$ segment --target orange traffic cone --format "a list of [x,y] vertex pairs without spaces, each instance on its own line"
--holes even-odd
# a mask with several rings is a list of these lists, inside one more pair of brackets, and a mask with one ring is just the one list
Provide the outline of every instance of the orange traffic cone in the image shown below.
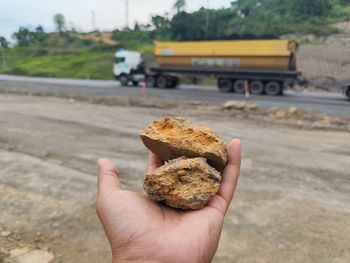
[[248,81],[244,81],[245,89],[245,98],[248,99],[250,98],[249,84]]
[[139,91],[141,94],[145,94],[147,92],[147,88],[146,84],[143,84],[139,90]]

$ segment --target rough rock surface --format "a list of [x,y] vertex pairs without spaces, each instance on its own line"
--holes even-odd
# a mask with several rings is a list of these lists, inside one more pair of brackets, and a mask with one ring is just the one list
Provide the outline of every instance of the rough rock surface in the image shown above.
[[150,198],[156,201],[162,201],[168,205],[176,208],[180,208],[186,210],[193,209],[191,210],[199,209],[205,206],[209,201],[219,190],[221,175],[217,170],[208,165],[205,158],[200,157],[192,158],[181,157],[177,159],[169,161],[152,173],[146,175],[144,182],[144,188]]
[[199,157],[204,157],[211,166],[222,172],[227,162],[227,150],[225,142],[219,138],[217,134],[211,129],[202,125],[193,124],[193,123],[183,118],[178,117],[172,118],[168,117],[161,121],[155,121],[139,133],[142,140],[146,147],[164,161],[175,159],[184,156],[192,158]]

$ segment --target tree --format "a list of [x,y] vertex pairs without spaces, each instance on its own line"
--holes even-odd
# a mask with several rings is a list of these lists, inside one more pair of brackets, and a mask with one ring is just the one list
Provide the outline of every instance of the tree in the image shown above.
[[1,36],[0,37],[0,48],[3,49],[9,48],[9,44],[10,44],[5,37]]
[[24,27],[20,27],[18,31],[14,33],[13,32],[12,38],[15,39],[16,43],[16,46],[23,47],[29,46],[33,41],[33,35],[31,31],[28,28]]
[[330,11],[331,9],[331,5],[329,1],[330,0],[293,0],[291,3],[291,13],[298,17],[302,19],[309,18],[315,16],[323,16],[327,15]]
[[255,8],[261,4],[261,1],[257,0],[238,0],[234,2],[231,2],[231,6],[237,9],[240,14],[244,17],[246,17],[250,15]]
[[55,15],[54,15],[53,19],[54,23],[56,26],[57,31],[61,34],[66,30],[66,24],[64,15],[63,15],[59,13]]
[[38,26],[37,28],[36,26],[35,32],[32,33],[34,33],[34,37],[35,41],[41,43],[46,40],[48,36],[45,32],[42,26]]
[[177,13],[179,13],[185,10],[186,5],[186,1],[184,0],[177,0],[174,5],[173,8],[174,9],[175,9]]
[[153,38],[159,40],[168,40],[170,37],[170,20],[166,17],[165,17],[157,15],[156,16],[152,16],[151,20],[153,25],[154,29],[152,33],[153,34]]
[[16,46],[23,47],[24,47],[41,43],[45,41],[48,37],[48,36],[44,31],[43,27],[42,26],[38,26],[35,30],[36,31],[32,31],[28,28],[24,27],[20,27],[18,31],[14,33],[13,33],[12,37],[16,42]]
[[350,5],[350,0],[338,0],[341,5]]

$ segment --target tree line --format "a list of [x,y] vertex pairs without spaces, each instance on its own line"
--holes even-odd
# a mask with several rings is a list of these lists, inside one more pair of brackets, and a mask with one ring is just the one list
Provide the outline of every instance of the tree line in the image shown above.
[[295,0],[291,1],[279,0],[239,0],[232,2],[230,7],[218,9],[208,9],[203,7],[197,11],[191,13],[186,11],[186,4],[185,0],[177,0],[173,8],[176,13],[172,16],[166,15],[162,16],[158,15],[151,17],[151,23],[144,25],[135,24],[133,29],[128,28],[114,31],[114,38],[119,41],[127,43],[140,41],[145,42],[152,42],[155,40],[203,40],[248,38],[273,38],[278,37],[284,34],[305,34],[326,35],[337,32],[337,29],[330,26],[331,23],[339,21],[350,20],[350,0]]
[[[48,33],[44,30],[43,26],[39,25],[33,30],[27,27],[21,26],[17,31],[12,34],[12,38],[15,42],[15,46],[20,47],[25,47],[43,43],[48,39]],[[53,21],[56,27],[56,29],[59,34],[63,34],[66,30],[66,26],[65,17],[61,14],[57,14],[53,16]],[[0,48],[9,48],[10,42],[4,37],[0,35]]]
[[[194,12],[186,12],[186,0],[177,0],[173,7],[172,14],[158,15],[151,16],[149,24],[141,24],[137,23],[131,28],[118,29],[113,31],[112,38],[127,47],[135,47],[143,43],[151,43],[156,40],[199,40],[222,39],[251,38],[271,38],[286,34],[304,33],[308,34],[325,35],[338,31],[329,24],[339,21],[350,20],[350,0],[295,0],[291,1],[279,0],[238,0],[231,2],[230,7],[218,9],[201,8]],[[41,25],[32,30],[22,27],[12,35],[16,46],[23,47],[43,43],[49,37]],[[75,28],[67,29],[65,18],[62,14],[56,14],[53,18],[57,32],[61,35],[69,37],[68,31],[72,32]],[[0,35],[0,48],[9,48],[9,41]]]

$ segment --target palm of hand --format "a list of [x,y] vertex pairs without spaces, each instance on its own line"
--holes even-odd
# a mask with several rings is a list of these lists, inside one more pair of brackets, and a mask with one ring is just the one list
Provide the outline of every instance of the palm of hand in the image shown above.
[[[99,181],[99,194],[97,202],[97,211],[110,243],[114,260],[118,262],[126,261],[161,262],[210,262],[214,255],[217,248],[223,224],[224,216],[232,197],[239,173],[240,156],[239,141],[237,146],[228,151],[236,155],[233,159],[229,157],[229,164],[225,170],[220,191],[205,208],[195,211],[182,211],[166,207],[152,201],[143,193],[121,190],[116,170],[111,162],[104,159],[99,161],[100,168]],[[148,173],[161,165],[160,161],[151,153],[148,168]],[[232,172],[230,177],[225,175]]]

